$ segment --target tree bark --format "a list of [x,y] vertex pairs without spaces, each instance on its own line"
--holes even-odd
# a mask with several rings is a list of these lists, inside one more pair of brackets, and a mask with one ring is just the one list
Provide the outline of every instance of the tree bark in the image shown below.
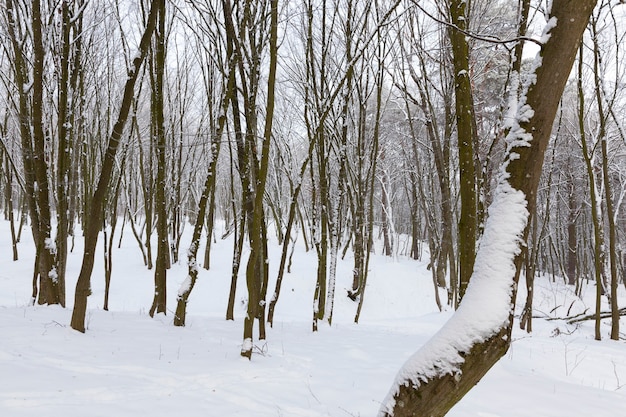
[[[26,87],[29,83],[28,71],[26,65],[27,60],[22,50],[23,40],[19,38],[20,32],[18,9],[14,7],[13,0],[6,0],[6,8],[7,28],[13,49],[13,66],[15,81],[18,91],[19,126],[22,152],[22,159],[24,174],[25,203],[31,220],[31,228],[34,242],[38,242],[40,233],[39,228],[39,214],[36,206],[34,164],[33,160],[34,154],[32,143],[32,135],[30,125],[31,112],[30,107],[30,100],[28,96]],[[32,299],[33,304],[37,298],[38,288],[36,280],[38,275],[38,261],[36,261],[34,269],[34,277]],[[25,213],[23,213],[18,234],[18,240],[22,230],[21,226],[25,219]]]
[[19,103],[19,123],[25,179],[26,198],[31,219],[33,237],[36,248],[35,278],[39,276],[39,289],[34,285],[33,299],[40,304],[60,304],[63,298],[59,293],[58,276],[56,268],[56,248],[51,236],[50,178],[48,174],[51,156],[46,147],[46,143],[51,140],[49,132],[44,130],[44,99],[45,83],[44,64],[46,52],[44,46],[44,23],[42,19],[41,0],[32,0],[30,22],[26,16],[21,16],[22,12],[27,13],[23,8],[15,6],[11,0],[6,0],[6,15],[8,34],[13,50],[13,67]]
[[[241,95],[245,120],[245,133],[241,128],[239,106],[239,97],[234,96],[231,102],[237,149],[244,208],[247,218],[250,252],[246,269],[246,280],[248,291],[248,301],[247,312],[244,322],[243,342],[241,352],[244,357],[251,358],[253,345],[253,327],[255,318],[259,321],[259,339],[265,339],[264,316],[268,266],[266,243],[266,227],[264,219],[264,199],[268,169],[272,129],[277,61],[278,11],[277,0],[272,0],[257,9],[250,0],[246,0],[241,8],[233,9],[229,0],[222,1],[228,47],[233,47],[238,71],[240,88],[235,88]],[[260,53],[264,46],[259,39],[264,39],[267,34],[269,43],[269,69],[267,83],[265,122],[260,155],[257,150],[258,132],[258,97],[260,84]],[[235,17],[239,26],[235,27]]]

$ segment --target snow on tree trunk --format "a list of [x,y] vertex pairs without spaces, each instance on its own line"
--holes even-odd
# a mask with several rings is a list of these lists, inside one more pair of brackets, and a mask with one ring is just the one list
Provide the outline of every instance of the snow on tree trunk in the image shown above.
[[379,412],[379,416],[443,416],[469,391],[506,352],[510,344],[516,288],[521,266],[521,246],[526,238],[529,215],[534,212],[536,193],[544,157],[556,111],[585,28],[595,4],[596,0],[553,0],[550,12],[550,18],[541,38],[543,45],[537,60],[534,82],[520,101],[522,105],[511,107],[515,114],[507,140],[507,156],[485,227],[485,231],[477,254],[472,277],[461,307],[439,332],[408,360],[399,373]]

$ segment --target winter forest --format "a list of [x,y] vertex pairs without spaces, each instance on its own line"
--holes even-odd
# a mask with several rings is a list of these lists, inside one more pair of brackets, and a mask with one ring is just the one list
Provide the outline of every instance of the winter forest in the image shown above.
[[164,415],[321,416],[434,416],[621,415],[626,395],[626,209],[626,3],[615,0],[1,0],[0,5],[0,281],[0,375],[0,414],[5,416]]

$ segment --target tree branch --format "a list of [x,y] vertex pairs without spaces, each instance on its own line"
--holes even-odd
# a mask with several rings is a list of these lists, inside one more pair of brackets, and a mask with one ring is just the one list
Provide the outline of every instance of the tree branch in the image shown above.
[[460,28],[455,24],[439,18],[430,13],[419,4],[419,0],[412,0],[412,2],[417,8],[430,18],[438,23],[458,31],[471,38],[485,42],[504,45],[507,49],[511,49],[507,44],[520,42],[521,41],[525,41],[534,43],[541,47],[544,45],[540,40],[525,36],[518,36],[508,39],[500,39],[494,36],[488,35],[482,35],[471,32],[471,31]]

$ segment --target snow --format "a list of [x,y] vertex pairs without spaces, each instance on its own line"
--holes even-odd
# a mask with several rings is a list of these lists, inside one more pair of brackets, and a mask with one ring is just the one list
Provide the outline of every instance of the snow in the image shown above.
[[[352,258],[338,259],[337,292],[332,328],[320,321],[319,332],[311,333],[312,302],[315,284],[316,259],[314,251],[306,253],[302,244],[296,246],[291,274],[285,276],[273,328],[267,328],[267,341],[248,340],[254,350],[251,362],[240,356],[245,311],[245,273],[241,274],[238,286],[234,321],[224,321],[230,282],[232,237],[212,244],[211,270],[199,269],[199,278],[189,300],[185,328],[172,326],[176,297],[168,297],[168,315],[148,316],[154,290],[153,273],[144,267],[140,251],[131,233],[124,237],[121,248],[114,247],[109,311],[102,311],[104,280],[102,245],[98,245],[85,335],[69,328],[71,308],[29,306],[34,252],[30,233],[22,233],[19,262],[11,261],[9,222],[0,222],[0,279],[0,375],[0,416],[25,417],[46,415],[67,417],[100,416],[252,416],[341,417],[374,415],[404,361],[437,332],[452,315],[450,311],[439,313],[435,302],[427,252],[421,261],[372,255],[366,297],[358,326],[353,321],[357,306],[344,295],[351,282]],[[609,326],[603,325],[604,342],[593,341],[593,321],[571,326],[562,320],[535,319],[533,335],[514,329],[510,351],[450,413],[450,417],[493,417],[622,415],[626,396],[626,344],[608,340]],[[586,282],[580,299],[559,280],[542,277],[535,284],[535,315],[554,318],[593,310],[594,286]],[[71,305],[82,256],[82,242],[77,237],[75,250],[68,258],[67,299]],[[168,271],[168,291],[174,295],[189,273],[185,259]],[[274,284],[280,248],[273,237],[270,247],[270,289]],[[499,208],[504,213],[517,197],[509,195]],[[520,288],[518,305],[523,304],[526,289]],[[620,286],[620,305],[625,305],[626,293]],[[191,227],[181,242],[190,242]],[[490,289],[496,297],[505,289]]]
[[188,275],[185,280],[181,283],[180,287],[178,290],[178,296],[181,297],[190,290],[192,283],[192,279],[190,275]]
[[189,268],[193,271],[197,273],[198,271],[198,267],[196,258],[193,255],[191,251],[188,251],[188,259],[187,263],[188,267]]
[[242,345],[242,352],[245,351],[251,351],[253,348],[253,342],[251,338],[245,338]]
[[48,275],[51,280],[56,283],[57,281],[58,283],[58,275],[57,271],[55,267],[54,267],[49,271]]
[[551,35],[550,32],[553,28],[557,26],[557,18],[553,15],[547,22],[545,26],[542,34],[540,40],[539,40],[541,44],[546,44],[550,38]]
[[54,240],[50,237],[46,237],[44,240],[44,248],[50,252],[51,254],[55,254],[56,252],[56,244]]

